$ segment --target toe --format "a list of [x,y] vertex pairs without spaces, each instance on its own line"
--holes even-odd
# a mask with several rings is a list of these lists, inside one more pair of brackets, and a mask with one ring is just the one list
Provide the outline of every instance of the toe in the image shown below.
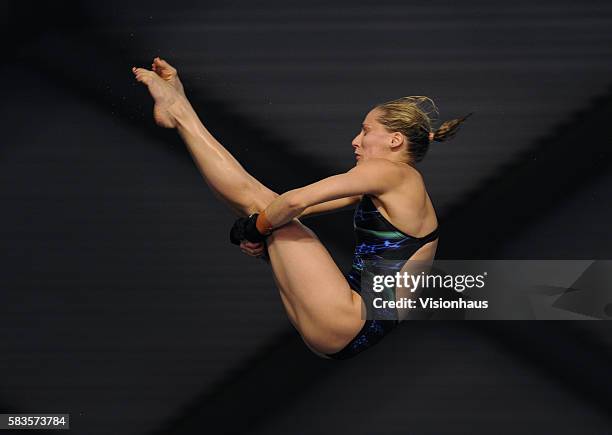
[[136,73],[136,79],[141,82],[146,84],[150,82],[150,76],[146,70],[144,70]]
[[167,68],[168,68],[173,71],[175,70],[168,62],[162,59],[160,59],[160,64]]

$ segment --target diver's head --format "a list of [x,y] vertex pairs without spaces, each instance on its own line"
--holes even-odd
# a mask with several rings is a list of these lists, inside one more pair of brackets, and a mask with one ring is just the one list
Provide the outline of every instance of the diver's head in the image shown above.
[[[433,129],[432,122],[437,119],[438,111],[434,103],[430,98],[422,96],[410,96],[378,104],[366,115],[359,133],[352,141],[357,163],[372,158],[383,158],[412,165],[422,160],[429,149],[429,144],[434,141],[444,141],[453,137],[456,133],[460,124],[473,113],[460,118],[444,122],[437,130]],[[431,106],[429,112],[423,104],[428,102]]]

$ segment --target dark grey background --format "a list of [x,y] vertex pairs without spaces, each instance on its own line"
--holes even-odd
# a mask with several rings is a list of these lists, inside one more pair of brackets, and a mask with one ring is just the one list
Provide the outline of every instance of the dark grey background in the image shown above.
[[[404,325],[377,347],[343,364],[312,356],[287,321],[267,266],[229,245],[227,233],[234,216],[212,196],[175,133],[154,127],[149,96],[129,72],[132,65],[146,66],[159,54],[178,67],[189,95],[206,125],[252,174],[279,193],[348,169],[353,165],[351,142],[368,110],[376,103],[406,95],[428,95],[439,105],[441,121],[474,112],[453,142],[435,143],[421,168],[438,212],[442,231],[438,259],[611,259],[611,209],[612,5],[604,1],[381,1],[288,2],[264,1],[2,3],[1,10],[2,143],[0,150],[1,243],[0,310],[0,407],[3,412],[69,412],[73,434],[171,434],[214,433],[308,434],[610,433],[612,394],[610,376],[612,332],[608,322],[416,322]],[[353,245],[351,211],[304,220],[316,231],[344,271],[349,266]]]

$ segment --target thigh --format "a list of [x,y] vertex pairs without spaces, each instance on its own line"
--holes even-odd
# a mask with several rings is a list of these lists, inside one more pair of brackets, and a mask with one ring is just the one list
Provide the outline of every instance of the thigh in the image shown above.
[[319,352],[328,353],[337,352],[353,338],[365,323],[362,317],[363,302],[360,296],[351,289],[346,279],[325,247],[311,230],[296,219],[290,223],[274,231],[268,238],[268,254],[279,290],[287,301],[293,312],[293,323],[309,346]]

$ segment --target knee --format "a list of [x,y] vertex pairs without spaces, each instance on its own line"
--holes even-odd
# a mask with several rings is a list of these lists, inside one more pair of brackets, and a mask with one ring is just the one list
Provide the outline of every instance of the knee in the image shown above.
[[280,227],[276,228],[268,238],[268,243],[272,243],[273,241],[286,240],[296,241],[313,240],[318,240],[318,238],[312,230],[304,225],[296,218],[290,222]]

